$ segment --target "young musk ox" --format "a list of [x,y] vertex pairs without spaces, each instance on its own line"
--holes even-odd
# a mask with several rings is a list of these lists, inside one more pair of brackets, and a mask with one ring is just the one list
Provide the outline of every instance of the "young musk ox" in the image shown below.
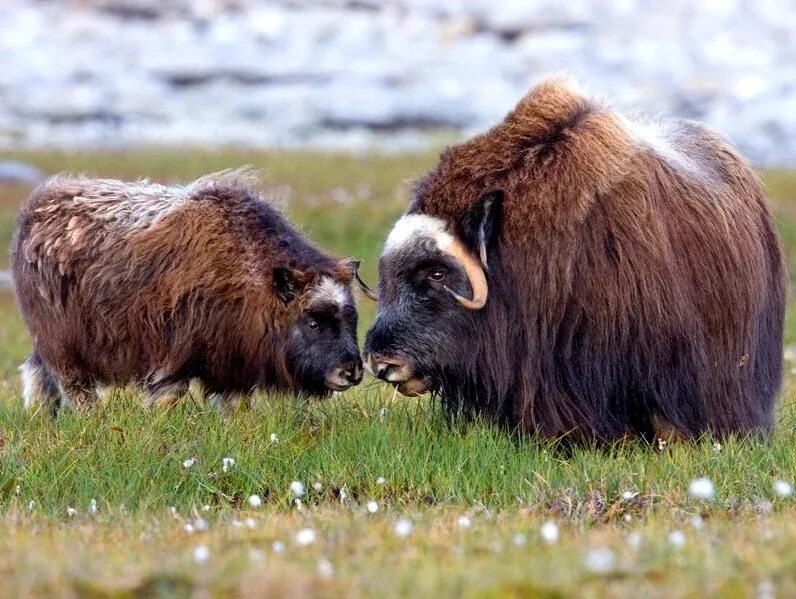
[[607,441],[629,435],[651,440],[671,433],[690,439],[704,432],[719,434],[769,431],[780,382],[786,281],[780,244],[757,177],[735,150],[714,133],[693,122],[635,123],[584,96],[564,82],[556,79],[537,86],[491,131],[444,151],[437,167],[418,183],[410,207],[388,236],[380,261],[378,289],[379,312],[365,345],[366,367],[408,396],[434,391],[450,409],[490,416],[524,433]]
[[217,403],[228,409],[256,387],[321,395],[359,383],[362,372],[356,337],[357,313],[350,287],[356,262],[335,260],[304,240],[275,208],[252,191],[245,175],[236,171],[207,176],[185,187],[56,176],[38,188],[21,208],[12,248],[13,275],[19,306],[35,343],[32,355],[21,368],[26,405],[55,410],[61,402],[83,411],[97,401],[97,386],[133,384],[152,402],[168,405],[186,392],[190,378],[198,378]]

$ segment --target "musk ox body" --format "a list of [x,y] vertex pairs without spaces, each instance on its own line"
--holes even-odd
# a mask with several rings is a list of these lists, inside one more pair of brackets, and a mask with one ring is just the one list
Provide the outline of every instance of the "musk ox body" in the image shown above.
[[169,403],[186,391],[190,378],[201,379],[206,391],[227,407],[257,387],[318,395],[357,383],[362,375],[356,337],[357,315],[350,288],[355,263],[333,259],[303,239],[276,209],[252,191],[243,173],[230,172],[209,176],[183,187],[78,178],[56,177],[38,188],[21,208],[12,248],[13,276],[20,309],[33,338],[34,351],[22,368],[26,406],[40,404],[53,409],[63,402],[82,410],[95,402],[97,386],[133,384],[152,401]]
[[634,123],[586,97],[565,82],[555,80],[537,86],[491,131],[444,151],[437,167],[418,183],[410,206],[388,237],[380,260],[378,290],[379,312],[365,344],[366,367],[410,396],[432,390],[451,408],[490,416],[523,432],[606,440],[632,435],[650,439],[674,433],[689,439],[705,431],[720,434],[769,430],[780,379],[786,282],[780,244],[757,177],[737,153],[718,136],[693,122]]

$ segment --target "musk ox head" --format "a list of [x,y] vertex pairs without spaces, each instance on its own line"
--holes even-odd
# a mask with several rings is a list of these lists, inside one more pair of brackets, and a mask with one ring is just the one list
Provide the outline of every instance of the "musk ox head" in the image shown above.
[[380,303],[377,318],[367,335],[365,350],[366,367],[373,375],[394,385],[404,395],[413,396],[438,389],[452,372],[458,372],[477,350],[472,342],[481,335],[482,314],[490,298],[490,258],[500,235],[503,193],[494,189],[483,194],[458,221],[449,221],[410,210],[397,223],[388,237],[380,258],[378,293],[363,290]]
[[347,273],[342,277],[329,274],[315,274],[289,267],[278,267],[273,270],[274,283],[278,297],[286,304],[299,303],[295,319],[289,333],[286,355],[287,368],[296,384],[303,392],[321,396],[333,391],[341,391],[360,383],[363,371],[357,340],[357,310],[350,287],[351,275],[359,263],[354,261],[345,261],[338,266]]

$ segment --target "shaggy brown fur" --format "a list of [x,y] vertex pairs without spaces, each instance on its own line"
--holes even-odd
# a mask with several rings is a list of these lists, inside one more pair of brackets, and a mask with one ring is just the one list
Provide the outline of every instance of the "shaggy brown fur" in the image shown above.
[[[184,187],[57,176],[38,188],[21,208],[12,249],[13,272],[19,304],[34,341],[34,353],[23,368],[27,403],[44,403],[54,408],[58,388],[64,400],[81,409],[95,402],[97,385],[135,384],[155,398],[168,399],[185,392],[189,378],[200,378],[210,393],[231,395],[247,393],[254,387],[300,390],[307,386],[290,361],[291,330],[317,297],[322,280],[327,287],[337,285],[349,311],[354,310],[349,288],[353,275],[351,263],[334,260],[305,241],[273,207],[253,192],[244,173],[231,172],[208,176]],[[280,300],[275,279],[277,266],[288,270],[297,297],[291,301]],[[357,362],[355,330],[351,341],[349,325],[340,338],[349,342],[345,352],[333,347],[325,358],[334,366],[340,353]]]
[[[561,81],[553,80],[536,87],[492,131],[444,151],[438,166],[419,183],[409,213],[441,218],[455,235],[463,237],[463,221],[481,197],[495,190],[502,191],[503,207],[498,237],[488,257],[489,300],[481,311],[469,312],[449,299],[441,310],[459,310],[459,331],[436,331],[442,340],[437,351],[413,358],[412,340],[403,331],[399,348],[387,327],[370,331],[365,351],[409,356],[418,371],[432,378],[444,401],[453,407],[491,414],[521,430],[556,437],[572,433],[583,438],[615,439],[629,433],[652,438],[664,428],[690,438],[707,430],[718,434],[769,430],[780,378],[786,281],[780,244],[757,177],[742,158],[721,138],[695,123],[678,121],[637,126]],[[389,292],[394,269],[383,263],[379,289]],[[387,320],[390,305],[379,307]]]

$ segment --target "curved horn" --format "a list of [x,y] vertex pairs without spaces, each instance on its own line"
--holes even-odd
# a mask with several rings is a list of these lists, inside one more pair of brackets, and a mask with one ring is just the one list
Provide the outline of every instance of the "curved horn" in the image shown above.
[[378,302],[378,297],[377,293],[370,288],[361,278],[358,271],[361,261],[356,261],[354,265],[354,276],[362,291],[368,298],[374,301]]
[[450,245],[444,250],[456,259],[465,272],[473,292],[473,299],[468,299],[458,294],[448,287],[444,287],[461,305],[470,310],[478,310],[484,307],[488,297],[488,287],[485,274],[482,266],[459,241],[454,239]]

